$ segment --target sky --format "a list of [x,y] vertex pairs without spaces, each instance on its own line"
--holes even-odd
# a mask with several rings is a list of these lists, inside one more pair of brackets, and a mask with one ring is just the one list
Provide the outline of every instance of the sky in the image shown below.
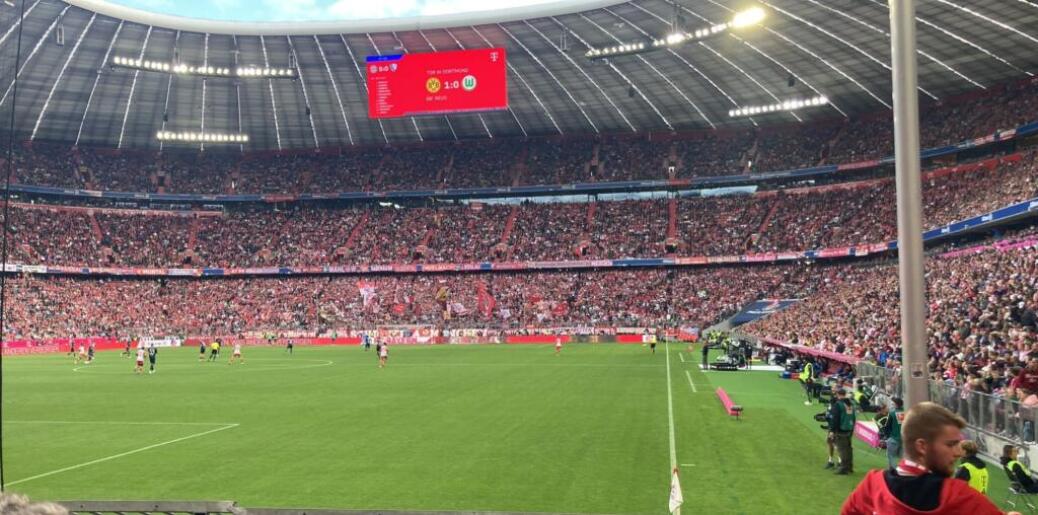
[[196,18],[230,21],[319,21],[373,19],[424,16],[490,10],[527,5],[550,3],[556,0],[494,0],[491,4],[484,0],[109,0],[110,2],[147,11]]

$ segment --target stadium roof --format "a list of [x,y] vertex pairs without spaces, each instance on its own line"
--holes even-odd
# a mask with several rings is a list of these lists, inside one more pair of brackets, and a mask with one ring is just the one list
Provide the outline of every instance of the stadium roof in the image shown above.
[[[539,9],[416,19],[383,20],[364,25],[351,22],[280,25],[228,25],[157,15],[123,14],[95,0],[27,0],[16,111],[17,129],[27,138],[113,147],[158,149],[157,130],[206,130],[249,133],[251,150],[546,135],[752,127],[845,116],[884,108],[892,103],[887,8],[883,0],[760,0],[769,16],[760,27],[669,50],[593,62],[583,57],[586,49],[669,33],[675,6],[663,0],[640,0],[616,4],[552,4]],[[921,101],[933,101],[1031,75],[1038,67],[1038,4],[1027,0],[994,2],[934,0],[918,3],[919,84]],[[486,47],[507,47],[510,110],[484,113],[377,120],[368,119],[363,62],[366,55]],[[294,50],[301,80],[242,80],[192,77],[108,67],[105,55],[171,61],[175,53],[185,62],[233,67],[236,51],[242,64],[287,66]],[[19,0],[0,3],[0,113],[11,103]],[[726,21],[747,4],[730,0],[698,0],[679,3],[679,17],[687,31]],[[727,117],[731,108],[820,95],[832,99],[829,106],[736,119]]]

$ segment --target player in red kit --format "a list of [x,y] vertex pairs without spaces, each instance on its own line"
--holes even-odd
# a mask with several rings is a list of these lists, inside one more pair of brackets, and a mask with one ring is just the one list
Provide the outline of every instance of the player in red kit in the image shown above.
[[1003,515],[1002,511],[985,496],[964,481],[952,478],[957,460],[963,456],[961,431],[966,425],[964,420],[942,406],[925,401],[908,410],[902,428],[903,458],[895,469],[871,470],[843,504],[841,515],[913,515],[917,514],[944,515],[962,514],[977,515]]

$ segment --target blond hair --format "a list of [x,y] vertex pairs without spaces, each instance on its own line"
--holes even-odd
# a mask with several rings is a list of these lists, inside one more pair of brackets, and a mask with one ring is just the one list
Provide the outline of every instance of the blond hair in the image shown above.
[[969,440],[965,440],[961,443],[961,447],[966,456],[972,457],[977,455],[979,451],[979,448],[976,442]]
[[906,412],[904,421],[901,430],[906,456],[912,458],[919,458],[915,452],[914,442],[920,439],[930,442],[934,441],[945,427],[952,426],[962,429],[966,427],[966,423],[964,419],[946,408],[932,402],[923,402],[914,406]]
[[5,492],[0,494],[0,513],[7,515],[68,515],[68,510],[63,506],[50,502],[31,503],[26,496],[12,493]]

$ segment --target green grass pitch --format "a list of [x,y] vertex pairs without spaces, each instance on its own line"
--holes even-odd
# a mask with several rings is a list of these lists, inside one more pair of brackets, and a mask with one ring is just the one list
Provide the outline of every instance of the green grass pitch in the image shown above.
[[[666,347],[661,345],[654,356],[643,346],[571,344],[557,357],[551,345],[419,347],[393,346],[387,369],[377,369],[374,352],[355,347],[298,347],[292,357],[282,348],[245,348],[246,364],[198,363],[196,348],[161,349],[156,375],[134,376],[130,359],[108,351],[77,371],[63,354],[4,359],[3,454],[7,488],[41,500],[234,500],[247,507],[278,507],[603,513],[666,513],[669,488],[670,440]],[[700,353],[685,354],[683,345],[670,345],[670,387],[673,400],[676,459],[680,467],[686,513],[834,513],[867,469],[884,465],[885,456],[857,445],[855,475],[842,478],[822,469],[825,458],[824,434],[810,416],[822,407],[805,405],[797,383],[779,380],[774,372],[703,373],[696,365]],[[740,422],[725,415],[712,389],[722,385],[747,412]],[[1005,480],[993,469],[991,489],[1001,503]]]

